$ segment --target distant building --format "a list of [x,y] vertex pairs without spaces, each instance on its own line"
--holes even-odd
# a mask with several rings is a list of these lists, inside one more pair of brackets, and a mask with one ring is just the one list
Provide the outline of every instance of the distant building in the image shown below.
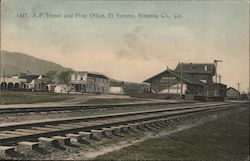
[[2,78],[4,77],[0,78],[1,88],[3,90],[25,90],[26,88],[26,84],[25,86],[26,80],[27,79],[16,78],[6,77]]
[[234,88],[233,87],[229,87],[228,89],[227,87],[227,99],[232,100],[238,100],[240,96],[240,92]]
[[102,74],[93,73],[89,72],[81,71],[76,71],[71,74],[71,82],[70,80],[71,91],[86,93],[109,93],[110,82],[108,77]]
[[36,91],[48,91],[48,86],[49,80],[47,76],[43,75],[32,75],[23,73],[19,75],[13,75],[12,78],[16,78],[17,80],[17,78],[26,80],[25,83],[25,90]]
[[124,89],[124,87],[116,86],[110,86],[109,93],[114,94],[125,94]]
[[70,91],[70,87],[68,85],[64,84],[55,84],[54,87],[54,92],[57,93],[69,93]]
[[158,94],[168,94],[173,96],[176,95],[189,95],[210,98],[223,96],[224,98],[226,94],[226,85],[212,82],[216,72],[215,64],[201,64],[185,63],[181,64],[179,63],[175,70],[167,69],[162,72],[151,77],[144,81],[145,82],[151,84],[151,92]]
[[112,94],[121,94],[119,95],[125,94],[125,89],[124,82],[123,81],[111,80],[110,79],[110,84],[109,93]]
[[46,76],[42,75],[31,75],[23,73],[20,74],[11,76],[12,77],[8,77],[0,78],[1,85],[1,89],[6,90],[16,90],[14,91],[23,90],[40,91],[47,91],[48,78]]
[[248,94],[244,92],[242,92],[240,96],[240,100],[248,100],[249,98]]

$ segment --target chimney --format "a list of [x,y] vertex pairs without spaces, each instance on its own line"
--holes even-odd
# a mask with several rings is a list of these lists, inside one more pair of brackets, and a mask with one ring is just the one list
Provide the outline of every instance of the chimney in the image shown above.
[[190,70],[192,70],[192,63],[190,63]]
[[203,70],[207,71],[207,65],[205,65],[205,69]]

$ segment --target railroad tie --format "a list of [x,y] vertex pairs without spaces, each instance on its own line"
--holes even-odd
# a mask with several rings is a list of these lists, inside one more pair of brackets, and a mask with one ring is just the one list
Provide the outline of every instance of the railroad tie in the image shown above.
[[102,128],[103,131],[105,136],[113,136],[111,135],[115,134],[115,130],[111,128]]
[[90,132],[78,132],[78,134],[84,138],[89,139],[92,137],[92,133]]
[[104,130],[91,130],[92,136],[93,138],[98,139],[102,138],[103,134],[104,134],[103,131]]
[[145,128],[149,130],[154,130],[155,128],[156,127],[152,126],[151,122],[146,122],[144,125]]
[[162,120],[159,120],[159,123],[162,127],[166,127],[167,125],[167,124],[164,119],[160,119]]
[[13,131],[3,131],[3,133],[14,135],[20,136],[21,135],[27,135],[29,133],[25,132]]
[[32,129],[35,129],[41,131],[39,130],[44,131],[56,131],[57,129],[50,128],[42,127],[32,127]]
[[11,137],[15,137],[19,135],[15,134],[12,134],[1,132],[0,134],[1,138]]
[[121,132],[128,132],[128,131],[130,128],[130,126],[126,125],[120,125],[119,127],[121,128]]
[[158,121],[153,121],[151,123],[150,121],[150,125],[154,128],[157,129],[160,129],[161,128],[157,122]]
[[39,137],[38,140],[39,140],[39,144],[44,145],[46,145],[57,146],[59,142],[58,141],[58,140],[50,138],[44,137]]
[[114,130],[114,134],[115,132],[116,134],[120,132],[121,131],[121,127],[115,126],[111,126],[110,128]]
[[155,121],[145,121],[147,122],[142,122],[141,125],[141,129],[145,130],[146,128],[146,130],[149,129],[149,130],[158,129],[159,127],[155,125]]
[[131,124],[128,124],[128,127],[129,125],[131,129],[135,130],[137,126],[137,124],[135,123]]
[[168,124],[169,119],[164,119],[164,125],[165,123],[167,127],[169,123]]
[[81,143],[82,139],[81,140],[81,135],[77,134],[76,134],[70,133],[72,134],[66,134],[66,136],[70,138],[70,141],[77,143]]
[[57,140],[58,140],[59,143],[63,145],[69,145],[70,143],[70,137],[58,136],[54,136],[50,138]]
[[157,122],[156,120],[156,125],[157,125],[162,128],[163,127],[165,126],[163,121],[162,120],[158,120]]
[[16,131],[21,132],[25,132],[33,134],[38,133],[40,132],[36,130],[24,129],[16,129]]
[[45,128],[60,129],[66,128],[64,127],[63,127],[55,125],[45,125]]
[[12,146],[0,146],[0,154],[10,155],[15,153],[15,148]]
[[142,131],[145,131],[145,123],[141,122],[139,124],[138,122],[136,128]]
[[161,122],[164,124],[166,124],[166,120],[168,119],[161,119]]
[[26,150],[34,150],[38,148],[39,146],[39,142],[35,142],[25,141],[20,141],[22,142],[18,142],[18,148],[20,148]]
[[145,122],[141,122],[141,126],[145,128],[152,129],[156,128],[155,127],[154,125],[155,121],[143,121]]
[[81,125],[71,124],[60,124],[57,126],[67,128],[78,128],[83,127]]
[[73,123],[74,125],[87,126],[96,125],[103,124],[100,122],[80,122],[78,123]]

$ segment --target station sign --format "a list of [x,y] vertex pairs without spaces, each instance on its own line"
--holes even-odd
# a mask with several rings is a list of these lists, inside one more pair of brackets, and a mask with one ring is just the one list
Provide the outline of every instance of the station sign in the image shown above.
[[175,80],[177,78],[175,77],[163,77],[160,79],[165,80]]

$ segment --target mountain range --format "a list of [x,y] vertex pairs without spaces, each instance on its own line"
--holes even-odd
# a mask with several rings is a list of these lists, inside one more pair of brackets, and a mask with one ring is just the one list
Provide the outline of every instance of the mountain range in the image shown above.
[[44,74],[50,71],[57,71],[57,73],[67,70],[73,70],[70,68],[66,68],[59,64],[45,60],[34,57],[20,52],[12,52],[1,50],[1,69],[2,75],[4,72],[6,77],[7,76],[12,75],[20,73],[40,74]]
[[[63,67],[62,65],[52,62],[34,57],[20,52],[12,52],[1,50],[1,75],[2,77],[4,72],[5,76],[5,77],[21,73],[34,74],[44,74],[50,71],[57,71],[57,74],[63,71],[70,70],[74,71],[72,70],[74,69]],[[139,88],[145,85],[145,84],[140,83],[126,82],[113,79],[109,77],[110,81],[113,86],[123,86],[127,88],[125,89],[128,89],[133,88],[131,89]],[[95,72],[91,71],[90,73],[100,74],[104,74],[103,73]]]

